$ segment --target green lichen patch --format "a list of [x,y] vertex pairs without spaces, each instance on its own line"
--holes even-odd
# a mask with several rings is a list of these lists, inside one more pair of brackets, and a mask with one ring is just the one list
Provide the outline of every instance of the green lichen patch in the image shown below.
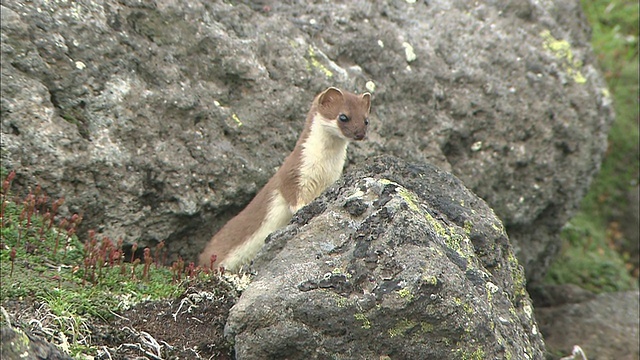
[[404,319],[399,321],[398,321],[394,327],[388,330],[389,336],[391,337],[402,336],[404,335],[410,330],[417,326],[418,324],[417,322],[410,320]]
[[549,30],[544,30],[540,35],[543,40],[543,46],[547,51],[551,52],[554,56],[562,61],[563,67],[567,74],[573,79],[575,83],[582,84],[586,82],[586,78],[582,74],[580,70],[582,67],[582,62],[575,58],[569,42],[565,40],[559,40],[552,36]]
[[309,45],[307,52],[307,67],[309,71],[316,70],[320,71],[326,78],[333,78],[333,72],[320,62],[317,58],[316,52],[313,46]]
[[397,293],[399,296],[407,301],[411,301],[414,297],[414,296],[410,289],[406,288],[403,288],[399,290],[398,289]]
[[361,313],[356,313],[355,315],[354,313],[354,318],[362,324],[361,327],[364,329],[370,329],[371,327],[371,323],[370,321],[365,314]]
[[472,351],[467,350],[463,349],[457,349],[454,351],[456,355],[456,357],[455,358],[463,360],[481,360],[485,359],[485,353],[483,349],[479,346],[478,348]]

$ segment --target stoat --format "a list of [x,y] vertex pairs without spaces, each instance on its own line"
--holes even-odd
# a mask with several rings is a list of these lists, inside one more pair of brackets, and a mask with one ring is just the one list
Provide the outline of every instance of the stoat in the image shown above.
[[[274,231],[285,226],[290,220],[295,212],[312,201],[340,177],[345,162],[347,145],[352,140],[359,141],[366,138],[371,101],[371,95],[367,93],[358,95],[330,87],[315,97],[307,116],[305,126],[293,150],[276,173],[241,212],[225,224],[208,243],[199,257],[199,264],[207,268],[213,264],[214,268],[222,267],[230,271],[235,271],[252,260],[264,244],[265,238]],[[216,256],[216,261],[211,265],[212,255]]]

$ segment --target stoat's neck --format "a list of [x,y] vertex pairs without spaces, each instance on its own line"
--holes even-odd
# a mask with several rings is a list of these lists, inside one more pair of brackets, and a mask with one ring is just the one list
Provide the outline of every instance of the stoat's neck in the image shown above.
[[299,187],[297,205],[291,209],[294,211],[314,200],[323,191],[340,177],[345,161],[348,142],[342,135],[335,121],[329,121],[316,114],[311,123],[308,135],[304,141],[300,144],[301,148],[301,153],[299,175]]

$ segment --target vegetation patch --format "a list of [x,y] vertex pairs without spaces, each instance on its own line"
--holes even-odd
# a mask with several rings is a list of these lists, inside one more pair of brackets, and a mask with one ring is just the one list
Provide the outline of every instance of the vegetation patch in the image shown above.
[[609,134],[608,149],[599,174],[594,180],[588,193],[582,202],[580,211],[562,231],[563,247],[559,256],[549,269],[546,281],[554,284],[572,283],[596,292],[615,291],[637,289],[640,269],[637,219],[630,219],[625,216],[638,206],[637,199],[629,195],[638,192],[640,159],[638,122],[639,118],[638,101],[638,56],[639,2],[629,0],[613,2],[604,0],[592,1],[583,0],[582,5],[593,30],[592,44],[612,96],[616,117]]
[[[17,327],[43,338],[59,347],[62,351],[76,358],[96,357],[101,358],[145,356],[149,358],[165,358],[175,356],[183,358],[231,358],[231,346],[224,342],[222,332],[228,311],[240,294],[236,279],[218,269],[196,267],[193,263],[187,264],[181,259],[166,267],[162,242],[153,249],[145,248],[137,255],[135,244],[130,253],[124,253],[122,239],[115,241],[89,230],[87,239],[80,241],[75,233],[83,218],[77,214],[65,217],[58,213],[65,199],[50,199],[39,186],[20,198],[10,191],[15,172],[8,174],[3,170],[0,216],[1,223],[0,258],[0,302],[3,314],[3,326]],[[194,330],[188,338],[184,336],[186,328]]]

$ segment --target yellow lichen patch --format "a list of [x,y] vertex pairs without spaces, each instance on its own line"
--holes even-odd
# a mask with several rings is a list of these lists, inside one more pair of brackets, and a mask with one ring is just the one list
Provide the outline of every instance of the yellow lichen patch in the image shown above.
[[408,288],[404,288],[397,291],[397,292],[400,297],[406,299],[404,300],[410,301],[412,300],[414,296]]
[[418,212],[420,212],[420,209],[417,204],[418,200],[416,196],[411,192],[405,188],[400,186],[396,189],[396,191],[405,201],[411,210]]
[[422,278],[423,281],[428,284],[433,286],[437,285],[438,281],[437,277],[433,275],[424,275]]
[[479,347],[475,350],[473,352],[469,352],[465,350],[459,349],[456,350],[457,353],[456,358],[463,360],[481,360],[485,359],[485,353],[483,349]]
[[308,63],[310,69],[317,69],[325,75],[325,77],[330,78],[333,76],[333,72],[317,60],[317,59],[314,48],[310,45],[309,45],[307,53],[309,59],[308,60],[307,65]]
[[580,60],[575,59],[569,42],[565,40],[558,40],[552,36],[549,30],[544,30],[540,35],[543,40],[543,46],[546,50],[551,52],[558,59],[562,60],[564,69],[567,73],[576,83],[581,84],[585,83],[586,79],[582,74],[580,70],[583,64]]
[[424,333],[428,333],[433,331],[434,329],[434,325],[431,324],[426,322],[420,322],[421,330]]
[[473,228],[473,224],[470,221],[466,220],[464,222],[464,230],[467,235],[470,235]]
[[350,301],[346,298],[342,297],[338,297],[336,300],[336,306],[342,308],[347,306],[349,302]]
[[451,249],[455,251],[464,258],[468,258],[470,254],[473,254],[473,249],[467,236],[462,235],[457,233],[455,227],[449,227],[449,233],[450,235],[445,238],[445,244]]
[[443,227],[441,223],[436,220],[427,212],[425,212],[425,217],[430,224],[431,224],[438,235],[445,237],[447,237],[447,233],[445,228]]
[[362,328],[365,329],[370,329],[371,325],[370,321],[369,320],[364,313],[357,313],[355,314],[354,315],[355,319],[362,322]]
[[402,186],[395,182],[391,181],[387,179],[380,179],[379,182],[384,185],[392,185],[396,186],[396,193],[401,196],[402,199],[406,202],[410,209],[417,212],[421,212],[421,211],[418,205],[419,201],[416,195]]
[[241,127],[243,124],[237,115],[238,114],[233,113],[232,116],[231,116],[234,121],[238,126],[239,127]]
[[396,336],[403,335],[409,330],[415,327],[418,324],[414,321],[412,321],[404,319],[404,320],[399,321],[394,328],[391,329],[390,328],[388,332],[391,338]]
[[469,315],[473,315],[475,312],[474,308],[468,303],[464,303],[462,306],[465,313]]
[[348,279],[352,277],[352,275],[348,273],[347,273],[341,268],[334,268],[331,273],[334,275],[343,275]]
[[506,231],[501,223],[492,223],[491,226],[495,231],[501,234],[502,234],[506,235]]

